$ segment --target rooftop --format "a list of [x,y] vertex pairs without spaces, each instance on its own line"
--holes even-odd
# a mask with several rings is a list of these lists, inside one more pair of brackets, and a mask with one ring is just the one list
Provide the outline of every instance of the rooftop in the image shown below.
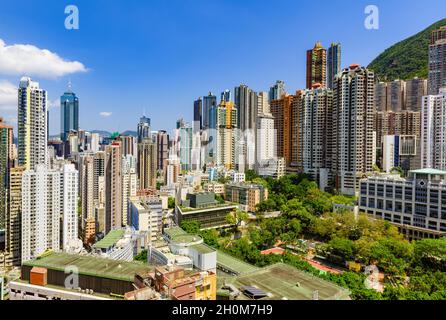
[[101,240],[95,244],[94,243],[93,248],[106,249],[107,249],[114,245],[124,236],[125,232],[124,230],[112,230]]
[[308,273],[299,270],[287,264],[279,263],[247,274],[241,275],[232,279],[232,284],[238,288],[246,286],[253,287],[267,293],[268,296],[262,299],[269,300],[312,300],[314,292],[317,291],[319,300],[342,300],[349,299],[350,291],[334,284],[316,277]]
[[187,235],[187,231],[186,233],[182,228],[178,227],[173,227],[165,229],[164,228],[164,233],[170,238],[172,238],[176,236],[185,235]]
[[410,171],[410,172],[414,174],[419,174],[436,175],[446,175],[446,171],[439,170],[430,168],[425,168],[423,169],[414,170]]
[[124,281],[134,281],[135,274],[140,273],[146,273],[152,271],[153,267],[144,264],[139,262],[129,262],[119,261],[90,256],[71,255],[64,253],[53,253],[44,257],[22,263],[24,266],[37,267],[60,271],[64,272],[67,266],[74,266],[78,268],[79,274]]
[[255,271],[260,270],[259,268],[253,265],[247,263],[232,256],[221,251],[217,250],[217,264],[219,267],[237,274],[243,274]]
[[201,244],[199,244],[191,246],[191,248],[196,250],[198,252],[202,254],[206,254],[211,253],[216,251],[216,250],[210,247],[203,243]]
[[230,202],[226,202],[222,204],[216,203],[211,206],[200,208],[193,208],[189,207],[177,206],[177,207],[181,212],[181,214],[190,214],[205,211],[213,211],[221,209],[234,209],[239,206],[238,205],[234,203]]
[[188,234],[190,233],[185,232],[182,228],[178,227],[174,227],[166,229],[165,228],[164,232],[168,237],[172,241],[178,243],[192,243],[200,241],[202,241],[202,238],[198,235]]

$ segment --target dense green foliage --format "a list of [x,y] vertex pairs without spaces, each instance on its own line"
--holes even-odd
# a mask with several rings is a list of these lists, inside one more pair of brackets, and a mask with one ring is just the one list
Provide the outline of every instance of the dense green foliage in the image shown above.
[[428,48],[432,31],[446,25],[446,19],[443,19],[417,34],[398,43],[390,47],[377,57],[368,67],[374,71],[377,76],[379,81],[392,81],[396,79],[406,80],[414,77],[427,78],[428,74]]
[[192,221],[184,220],[186,221],[182,221],[180,226],[182,229],[188,233],[193,234],[198,234],[200,230],[200,223],[197,221]]
[[171,197],[169,197],[168,200],[168,208],[170,209],[174,209],[175,207],[175,198]]
[[[333,203],[350,205],[356,203],[354,198],[328,194],[319,190],[314,182],[304,175],[289,175],[277,180],[268,179],[258,182],[266,184],[270,190],[270,199],[259,205],[258,219],[243,229],[243,237],[234,239],[235,229],[199,231],[200,227],[197,222],[184,222],[181,227],[188,232],[201,235],[207,244],[257,266],[262,267],[279,262],[283,262],[349,289],[352,299],[367,300],[437,300],[446,298],[446,238],[436,240],[430,239],[411,242],[405,240],[396,227],[386,221],[369,219],[365,214],[356,215],[346,210],[333,212]],[[384,293],[365,288],[366,274],[347,271],[340,274],[324,274],[302,259],[301,254],[287,250],[284,255],[262,255],[260,251],[276,246],[292,245],[296,248],[302,248],[303,238],[318,241],[316,248],[317,254],[328,258],[337,257],[339,263],[352,261],[366,265],[376,265],[386,276]],[[275,218],[265,218],[261,212],[280,210],[283,214]]]
[[142,262],[147,263],[148,259],[148,254],[147,250],[142,250],[139,254],[134,257],[135,262],[136,261],[138,261]]

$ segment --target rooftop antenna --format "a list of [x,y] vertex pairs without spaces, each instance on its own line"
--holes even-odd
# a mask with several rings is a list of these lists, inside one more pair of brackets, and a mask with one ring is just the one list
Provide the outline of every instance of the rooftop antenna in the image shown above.
[[71,94],[72,90],[72,84],[71,79],[69,79],[67,87],[68,87],[68,92],[70,92]]

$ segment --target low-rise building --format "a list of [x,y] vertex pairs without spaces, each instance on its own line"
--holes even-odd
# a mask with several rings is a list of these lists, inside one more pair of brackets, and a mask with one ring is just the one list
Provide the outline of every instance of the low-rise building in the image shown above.
[[204,185],[204,191],[210,193],[212,192],[219,195],[223,195],[225,192],[225,185],[220,183],[213,182]]
[[382,138],[382,168],[384,172],[391,173],[393,168],[400,167],[404,173],[409,173],[407,171],[419,169],[421,166],[420,143],[415,135],[402,135],[398,136],[394,135],[387,135]]
[[[63,253],[55,253],[49,252],[34,260],[27,261],[22,264],[20,280],[10,284],[10,298],[15,300],[34,299],[65,299],[72,300],[94,298],[96,296],[100,298],[121,298],[128,292],[134,291],[136,278],[137,274],[145,274],[153,272],[154,268],[146,264],[135,262],[131,262],[119,261],[90,256],[74,255]],[[66,288],[67,278],[70,274],[75,276],[70,284],[73,288]],[[39,268],[38,272],[34,275],[32,270],[37,271],[33,268]]]
[[278,179],[284,176],[286,172],[286,163],[284,158],[274,158],[270,159],[259,161],[257,168],[257,172],[259,176],[264,177],[272,177],[276,179]]
[[228,203],[218,203],[215,199],[215,193],[201,193],[197,194],[187,194],[187,200],[182,202],[181,205],[177,205],[175,211],[175,223],[180,226],[183,221],[197,221],[200,225],[202,229],[220,228],[229,227],[230,225],[226,220],[227,215],[238,207],[237,205]]
[[162,234],[163,212],[163,204],[162,200],[158,197],[131,197],[129,203],[129,219],[130,223],[136,230],[146,232],[148,233],[151,240],[156,240],[158,235]]
[[144,232],[137,232],[131,227],[124,229],[111,230],[103,239],[93,245],[92,248],[94,254],[105,258],[123,261],[133,261],[135,255],[143,248],[147,247],[148,240],[147,238],[148,234]]
[[231,171],[231,179],[233,183],[240,183],[245,182],[245,173],[233,171],[232,173]]
[[200,270],[205,271],[216,271],[216,251],[210,247],[206,245],[201,237],[197,235],[192,235],[187,233],[182,229],[178,227],[173,227],[164,230],[164,238],[168,243],[171,253],[181,256],[186,256],[191,258],[195,267]]
[[168,266],[157,267],[151,277],[152,284],[155,290],[168,299],[177,300],[216,300],[216,272],[189,272],[180,267],[170,265]]
[[422,169],[409,172],[409,178],[402,178],[398,175],[377,175],[361,180],[360,185],[360,210],[375,218],[386,220],[396,225],[409,239],[432,238],[438,238],[446,235],[446,171],[442,171],[433,169]]
[[256,206],[261,202],[268,199],[268,189],[262,185],[250,184],[229,184],[225,186],[225,200],[234,203],[238,203],[241,210],[249,212],[256,212]]

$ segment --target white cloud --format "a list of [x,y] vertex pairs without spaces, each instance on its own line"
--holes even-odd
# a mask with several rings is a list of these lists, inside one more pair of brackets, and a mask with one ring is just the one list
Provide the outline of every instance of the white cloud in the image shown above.
[[51,109],[60,107],[60,100],[57,99],[53,100],[48,99],[47,103],[48,107],[48,109]]
[[18,44],[8,45],[0,38],[0,74],[19,76],[25,75],[34,76],[39,76],[45,78],[57,78],[66,75],[81,72],[88,72],[87,68],[80,62],[76,61],[66,61],[57,54],[45,49],[41,49],[33,45],[25,44]]
[[18,93],[18,90],[16,86],[10,82],[4,80],[0,80],[0,113],[3,113],[5,111],[17,110]]
[[100,112],[100,116],[103,117],[110,117],[112,114],[112,112]]
[[4,119],[7,123],[15,127],[17,124],[17,108],[18,94],[16,86],[9,82],[4,80],[0,80],[0,117]]

